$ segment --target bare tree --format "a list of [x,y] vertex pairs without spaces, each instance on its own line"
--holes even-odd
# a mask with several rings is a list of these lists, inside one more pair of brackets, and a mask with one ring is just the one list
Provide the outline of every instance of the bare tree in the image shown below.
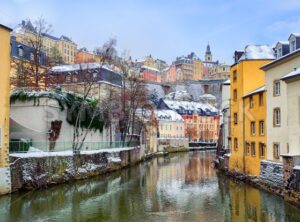
[[52,27],[42,16],[35,21],[34,20],[33,25],[30,20],[27,20],[27,22],[23,24],[26,33],[25,40],[26,44],[33,48],[33,57],[30,62],[30,66],[27,67],[30,69],[30,72],[34,79],[34,85],[35,87],[39,87],[40,80],[44,77],[45,72],[41,72],[41,69],[40,69],[42,61],[41,62],[42,57],[41,57],[45,50],[43,43],[43,38],[50,33],[51,33]]
[[[119,118],[119,127],[121,135],[121,139],[124,147],[128,134],[131,135],[136,133],[140,134],[140,130],[143,128],[142,126],[144,123],[138,118],[137,113],[138,110],[148,106],[149,102],[148,97],[149,99],[148,91],[145,86],[143,82],[135,75],[129,75],[129,70],[130,68],[125,61],[118,65],[121,69],[123,74],[122,86],[121,91],[121,106]],[[130,137],[128,142],[130,143],[133,137]]]
[[[75,154],[79,153],[83,146],[86,138],[91,129],[92,124],[94,124],[95,118],[104,118],[106,123],[109,123],[109,120],[104,115],[108,113],[100,109],[100,95],[91,100],[90,96],[93,96],[93,92],[96,87],[99,86],[98,81],[98,77],[97,72],[92,70],[87,66],[83,68],[80,64],[81,68],[78,75],[80,79],[76,81],[80,82],[82,99],[76,103],[73,104],[73,110],[77,110],[77,114],[74,128],[73,137],[73,142],[72,147]],[[103,65],[112,61],[113,57],[113,52],[115,52],[115,48],[116,40],[112,39],[103,45],[102,50],[98,52],[101,56],[101,61],[100,68],[97,69],[101,72]],[[81,123],[85,113],[87,109],[90,111],[89,116],[90,116],[89,123],[85,126],[85,130],[79,130],[82,128]],[[91,104],[88,104],[88,101],[92,102],[92,109],[89,109]]]

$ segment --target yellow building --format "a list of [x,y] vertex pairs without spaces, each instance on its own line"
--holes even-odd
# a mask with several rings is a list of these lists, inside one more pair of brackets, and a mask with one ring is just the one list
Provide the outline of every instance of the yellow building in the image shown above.
[[245,174],[250,175],[258,176],[260,173],[260,160],[267,160],[266,139],[266,94],[265,85],[245,95],[243,100],[245,115],[244,119],[245,139]]
[[229,170],[246,173],[245,139],[246,132],[245,127],[245,117],[246,115],[244,103],[244,96],[264,85],[265,85],[265,77],[264,72],[259,68],[274,59],[274,53],[272,47],[264,45],[250,45],[245,47],[244,52],[238,51],[235,52],[235,64],[231,68],[230,75],[231,87],[230,91],[231,95],[230,112],[231,120],[231,145],[232,149],[229,161]]
[[[74,64],[77,50],[77,45],[69,38],[63,35],[59,38],[48,34],[43,34],[42,37],[42,47],[45,52],[46,52],[47,56],[51,56],[51,50],[55,48],[57,49],[59,53],[62,57],[65,64]],[[15,36],[17,41],[21,42],[30,46],[30,42],[33,41],[37,41],[38,38],[36,34],[32,31],[30,30],[34,30],[34,28],[31,22],[27,20],[27,22],[23,21],[21,27],[14,31],[13,35]]]
[[9,193],[11,188],[10,187],[10,172],[8,164],[9,162],[9,111],[10,103],[9,105],[10,89],[9,77],[10,71],[10,35],[11,29],[0,24],[0,46],[1,50],[0,55],[0,71],[1,75],[0,88],[1,88],[0,93],[0,194]]

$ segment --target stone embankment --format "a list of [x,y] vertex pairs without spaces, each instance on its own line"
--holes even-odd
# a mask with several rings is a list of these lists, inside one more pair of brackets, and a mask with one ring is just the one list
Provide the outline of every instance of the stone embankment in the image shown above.
[[226,175],[235,180],[242,181],[255,187],[266,191],[271,193],[282,197],[288,202],[300,208],[300,168],[294,165],[299,163],[298,158],[288,156],[283,158],[283,163],[279,163],[270,161],[262,160],[260,166],[260,176],[253,176],[247,175],[243,173],[235,171],[230,171],[228,167],[228,161],[222,157],[218,159],[215,163],[217,168],[225,173]]
[[11,178],[12,192],[20,190],[30,190],[40,188],[44,188],[54,184],[65,183],[74,180],[82,179],[118,170],[124,167],[138,163],[142,160],[142,149],[138,147],[134,148],[117,149],[102,151],[83,151],[77,155],[73,155],[72,152],[37,153],[25,154],[10,154],[11,170]]

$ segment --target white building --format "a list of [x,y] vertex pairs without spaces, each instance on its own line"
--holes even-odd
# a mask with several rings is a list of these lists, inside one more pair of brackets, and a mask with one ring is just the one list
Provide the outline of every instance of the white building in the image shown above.
[[284,76],[281,80],[283,80],[287,85],[286,84],[287,90],[287,110],[288,110],[287,114],[288,132],[289,154],[294,155],[300,155],[300,68],[298,68]]
[[223,132],[222,138],[223,140],[223,148],[226,150],[230,150],[230,143],[231,145],[230,139],[231,141],[230,134],[230,80],[226,80],[222,85],[222,102],[221,107],[222,117],[220,120],[220,125],[222,126]]
[[[11,140],[15,140],[28,139],[32,141],[32,146],[40,150],[45,151],[51,150],[49,137],[51,132],[55,131],[52,126],[54,122],[58,122],[60,126],[59,132],[54,146],[52,150],[59,151],[72,149],[72,145],[74,126],[67,122],[68,109],[61,110],[60,106],[56,100],[48,98],[39,98],[39,104],[35,105],[33,101],[21,102],[23,101],[16,101],[11,105],[10,120],[10,136]],[[110,130],[105,127],[101,133],[99,130],[91,130],[87,135],[85,141],[86,142],[83,149],[95,149],[104,148],[109,145],[110,137],[114,143],[116,137],[115,133],[116,124],[113,124],[111,131],[112,135],[110,135]],[[79,131],[83,133],[80,137],[81,139],[84,135],[85,129],[79,129]]]
[[275,50],[277,57],[277,59],[265,65],[261,69],[265,72],[267,96],[267,140],[267,159],[274,161],[282,161],[281,155],[290,153],[289,135],[288,112],[289,110],[287,100],[288,97],[287,92],[287,82],[280,80],[286,75],[292,72],[296,67],[300,67],[300,35],[295,34],[291,34],[289,38],[289,47],[282,47],[287,44],[284,42],[277,43]]

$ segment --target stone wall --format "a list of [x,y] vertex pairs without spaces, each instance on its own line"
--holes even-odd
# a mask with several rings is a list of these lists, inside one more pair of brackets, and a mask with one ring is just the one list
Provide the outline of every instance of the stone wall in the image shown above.
[[260,180],[270,185],[271,186],[276,187],[283,188],[284,184],[283,175],[283,167],[281,163],[279,163],[268,161],[263,160],[261,161],[260,172]]
[[82,179],[101,174],[117,170],[136,163],[140,161],[142,157],[141,148],[133,148],[124,150],[109,152],[99,152],[88,154],[73,155],[41,156],[21,158],[14,156],[10,156],[11,166],[11,170],[12,192],[23,189],[28,190],[40,188],[49,186],[49,185],[62,183],[78,179]]

